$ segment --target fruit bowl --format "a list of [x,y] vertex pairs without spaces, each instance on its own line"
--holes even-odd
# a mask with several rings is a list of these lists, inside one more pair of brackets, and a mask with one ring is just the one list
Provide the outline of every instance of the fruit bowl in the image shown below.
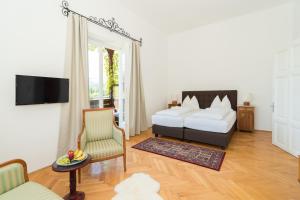
[[76,150],[74,154],[76,155],[71,156],[72,159],[70,159],[70,151],[69,150],[68,154],[62,156],[57,159],[56,164],[60,166],[70,166],[78,164],[84,161],[88,156],[88,154],[84,152],[77,150]]

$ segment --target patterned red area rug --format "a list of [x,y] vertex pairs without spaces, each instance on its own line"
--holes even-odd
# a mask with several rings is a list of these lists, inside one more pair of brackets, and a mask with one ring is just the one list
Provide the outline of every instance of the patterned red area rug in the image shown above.
[[219,171],[225,156],[225,152],[206,148],[189,144],[170,141],[157,138],[150,138],[143,141],[131,147],[133,148],[153,153],[165,156],[179,160],[187,162],[201,166]]

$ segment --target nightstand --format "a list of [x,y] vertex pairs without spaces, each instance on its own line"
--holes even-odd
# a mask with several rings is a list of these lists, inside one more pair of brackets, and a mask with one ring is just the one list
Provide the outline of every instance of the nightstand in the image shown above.
[[170,107],[181,106],[181,104],[180,103],[174,104],[170,103],[169,105],[168,103],[168,109],[172,108]]
[[247,131],[251,132],[254,131],[254,115],[255,107],[251,106],[238,106],[237,111],[237,127],[239,131]]

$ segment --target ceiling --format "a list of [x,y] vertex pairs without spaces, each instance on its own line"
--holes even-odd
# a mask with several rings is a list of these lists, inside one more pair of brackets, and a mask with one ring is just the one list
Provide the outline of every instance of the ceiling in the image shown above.
[[276,6],[280,4],[289,2],[289,0],[120,0],[121,3],[135,14],[144,19],[166,33],[170,34],[190,29],[203,25],[219,21],[228,18]]

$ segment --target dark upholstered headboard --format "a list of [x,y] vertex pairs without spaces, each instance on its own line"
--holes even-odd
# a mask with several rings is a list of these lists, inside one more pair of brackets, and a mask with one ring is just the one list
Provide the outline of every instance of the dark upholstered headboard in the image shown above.
[[214,91],[183,91],[182,94],[182,102],[186,96],[189,96],[191,98],[195,95],[199,103],[200,108],[202,109],[210,107],[211,104],[214,99],[218,94],[221,100],[222,100],[225,95],[227,95],[229,100],[230,100],[232,107],[232,109],[236,111],[237,109],[237,90],[219,90]]

